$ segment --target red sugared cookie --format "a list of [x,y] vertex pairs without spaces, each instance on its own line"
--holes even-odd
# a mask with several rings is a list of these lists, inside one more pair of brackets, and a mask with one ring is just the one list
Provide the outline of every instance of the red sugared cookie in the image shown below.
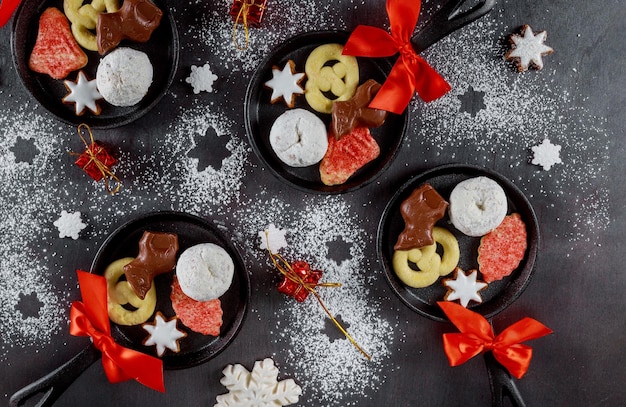
[[325,155],[320,164],[320,173],[321,179],[324,184],[329,186],[343,184],[359,169],[379,156],[380,149],[376,141],[371,135],[369,129],[365,127],[357,127],[337,141],[331,130],[328,139],[328,148]]
[[170,297],[174,311],[184,325],[194,331],[206,335],[219,336],[221,327],[223,322],[222,317],[223,313],[220,300],[216,299],[202,302],[194,300],[183,293],[175,276],[172,286],[172,291]]
[[526,227],[519,214],[515,213],[505,217],[501,224],[482,238],[478,250],[478,259],[479,269],[483,276],[484,280],[488,283],[499,280],[509,275],[516,269],[523,258],[527,247],[527,234]]
[[47,74],[56,79],[63,79],[71,72],[85,66],[88,60],[87,56],[77,43],[71,31],[68,19],[61,11],[53,7],[49,7],[42,14],[39,21],[39,29],[33,50],[29,59],[29,68],[35,72]]

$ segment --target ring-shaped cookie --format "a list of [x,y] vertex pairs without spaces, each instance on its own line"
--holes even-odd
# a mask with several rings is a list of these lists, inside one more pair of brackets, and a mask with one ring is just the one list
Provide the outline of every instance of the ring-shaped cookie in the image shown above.
[[409,262],[416,263],[422,259],[422,254],[421,249],[417,248],[408,250],[397,250],[394,252],[392,262],[394,271],[401,281],[408,286],[415,288],[423,288],[432,285],[439,277],[438,269],[434,267],[423,270],[415,270],[409,266]]
[[443,228],[435,226],[433,229],[433,238],[436,245],[441,245],[442,249],[442,255],[438,271],[440,276],[444,276],[449,274],[457,267],[460,257],[460,251],[457,239],[454,236],[451,232]]
[[[343,44],[322,44],[311,52],[305,63],[305,72],[307,76],[307,81],[305,87],[305,97],[310,107],[321,113],[331,113],[333,101],[346,101],[354,95],[359,81],[359,70],[356,58],[352,56],[342,55]],[[329,98],[323,93],[332,93],[336,98]]]
[[126,279],[119,280],[124,276],[124,266],[132,261],[135,258],[127,257],[115,261],[108,265],[104,273],[104,276],[107,282],[108,304],[108,310],[109,318],[114,322],[120,325],[137,325],[146,322],[154,312],[156,305],[156,291],[154,283],[142,301],[135,293]]

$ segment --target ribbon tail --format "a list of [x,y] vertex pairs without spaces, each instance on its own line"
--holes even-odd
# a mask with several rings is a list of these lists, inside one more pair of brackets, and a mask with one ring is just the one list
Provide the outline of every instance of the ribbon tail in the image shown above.
[[108,314],[107,290],[106,279],[102,276],[89,273],[81,270],[77,270],[77,274],[80,287],[81,295],[84,305],[84,312],[96,329],[110,335],[110,324]]
[[409,104],[413,96],[415,89],[410,79],[410,72],[407,72],[405,65],[399,59],[392,69],[388,77],[379,90],[369,105],[370,108],[385,110],[392,113],[401,114]]
[[106,353],[103,357],[103,365],[108,379],[113,383],[121,382],[132,379],[150,388],[161,392],[165,392],[162,360],[127,348],[123,348],[119,355]]
[[20,3],[21,0],[2,0],[0,3],[0,28],[4,26],[10,19],[13,13]]
[[501,348],[496,348],[492,350],[495,359],[507,369],[509,373],[518,379],[521,379],[528,370],[532,356],[532,350],[529,346],[522,344],[518,344]]
[[386,4],[387,13],[389,18],[391,31],[395,39],[400,39],[404,42],[409,40],[412,35],[418,20],[421,7],[421,0],[414,0],[410,1],[402,0],[388,0]]
[[449,333],[447,334],[443,334],[443,340],[444,350],[449,361],[450,366],[459,366],[480,353],[484,350],[484,344],[476,338],[460,333]]
[[424,102],[428,103],[441,97],[451,90],[451,87],[445,79],[421,57],[417,56],[413,71],[414,86],[417,93]]
[[374,57],[388,57],[397,53],[398,49],[396,44],[393,39],[386,31],[376,27],[361,25],[357,26],[348,39],[342,51],[343,55]]

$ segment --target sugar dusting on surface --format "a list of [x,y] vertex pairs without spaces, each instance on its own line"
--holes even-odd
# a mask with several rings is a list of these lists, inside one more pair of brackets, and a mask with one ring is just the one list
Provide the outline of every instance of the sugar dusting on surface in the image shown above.
[[[118,196],[110,197],[91,180],[68,181],[65,175],[77,170],[67,157],[67,151],[81,148],[76,138],[51,118],[32,112],[32,106],[0,110],[0,231],[4,234],[0,246],[0,340],[0,361],[5,359],[10,348],[37,349],[49,343],[54,335],[66,327],[71,287],[64,292],[57,291],[49,281],[74,271],[55,268],[62,254],[81,242],[59,239],[51,225],[63,210],[82,212],[89,226],[81,235],[81,239],[99,243],[123,218],[165,208],[203,214],[211,213],[228,218],[236,241],[244,249],[246,264],[270,266],[266,253],[258,249],[257,233],[272,223],[287,231],[288,246],[282,253],[289,260],[303,259],[325,272],[324,280],[342,282],[344,287],[320,289],[322,298],[331,311],[349,325],[348,331],[374,358],[368,363],[346,339],[328,339],[324,313],[312,298],[301,304],[285,298],[269,325],[277,349],[286,349],[276,356],[293,367],[294,376],[305,384],[303,402],[313,405],[336,405],[341,396],[378,391],[392,367],[389,360],[394,336],[381,337],[380,331],[396,332],[380,317],[380,304],[369,295],[372,284],[384,284],[375,275],[363,277],[362,271],[371,269],[362,247],[375,237],[359,225],[363,222],[343,196],[311,196],[304,208],[297,208],[263,190],[256,196],[246,196],[245,185],[250,153],[243,135],[243,125],[234,122],[226,106],[198,100],[191,108],[180,112],[176,120],[165,125],[162,137],[149,144],[140,138],[121,141],[115,153],[120,162],[115,171],[125,184]],[[512,175],[514,182],[534,199],[530,191],[555,203],[543,212],[564,225],[557,236],[575,241],[592,239],[609,223],[606,168],[609,151],[589,147],[586,138],[608,139],[602,119],[571,103],[575,96],[550,84],[552,76],[561,74],[548,58],[541,74],[515,75],[502,57],[505,51],[499,43],[509,32],[494,13],[435,45],[424,56],[453,86],[452,92],[429,106],[414,102],[411,108],[416,134],[410,136],[404,148],[420,147],[454,163],[456,152],[470,144],[476,151],[476,163],[505,165],[514,170],[529,165],[528,149],[545,138],[561,146],[562,163],[545,172],[539,168],[528,175]],[[221,0],[214,2],[197,1],[189,6],[174,5],[175,14],[200,9],[196,24],[180,28],[184,53],[194,53],[203,64],[210,54],[220,63],[211,62],[220,78],[212,95],[227,99],[230,86],[246,86],[248,76],[273,47],[298,32],[345,28],[330,3],[322,8],[309,2],[270,1],[262,28],[251,31],[249,49],[241,52],[232,47],[232,22],[226,13],[232,2]],[[211,127],[224,142],[230,154],[218,167],[198,168],[198,160],[189,154]],[[485,108],[473,114],[461,112],[461,97],[470,87],[484,94]],[[11,150],[19,138],[33,140],[37,152],[32,163],[18,162]],[[338,262],[329,257],[327,242],[338,237],[350,245],[350,260]],[[21,296],[35,292],[41,305],[37,315],[25,317],[18,309]],[[560,203],[577,209],[564,215]]]

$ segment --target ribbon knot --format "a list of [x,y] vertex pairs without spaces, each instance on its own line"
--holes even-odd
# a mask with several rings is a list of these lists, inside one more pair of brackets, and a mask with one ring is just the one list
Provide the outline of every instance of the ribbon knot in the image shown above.
[[92,340],[95,347],[102,352],[102,364],[109,381],[115,383],[133,379],[150,388],[164,392],[163,371],[162,361],[157,358],[123,347],[115,342],[110,333],[110,325],[108,317],[107,294],[106,281],[104,277],[78,270],[77,271],[81,294],[84,302],[76,301],[72,303],[70,311],[70,334],[76,336],[89,336]]
[[403,112],[411,100],[415,91],[426,102],[432,101],[442,96],[451,89],[450,85],[422,58],[415,51],[411,43],[411,36],[417,23],[421,6],[421,0],[412,1],[398,0],[387,0],[386,6],[391,28],[391,35],[382,29],[369,26],[360,25],[353,31],[344,47],[343,54],[348,55],[366,57],[389,57],[399,53],[399,59],[394,65],[388,77],[370,104],[369,108],[375,108],[399,114]]
[[528,346],[521,343],[528,340],[540,338],[553,332],[551,330],[539,322],[531,318],[525,318],[508,327],[497,336],[495,336],[489,322],[481,315],[465,308],[458,304],[444,301],[438,303],[451,322],[458,328],[461,333],[443,334],[444,350],[451,366],[457,366],[464,363],[475,356],[486,351],[491,351],[497,361],[501,364],[516,378],[521,379],[528,369],[532,355],[532,349]]

